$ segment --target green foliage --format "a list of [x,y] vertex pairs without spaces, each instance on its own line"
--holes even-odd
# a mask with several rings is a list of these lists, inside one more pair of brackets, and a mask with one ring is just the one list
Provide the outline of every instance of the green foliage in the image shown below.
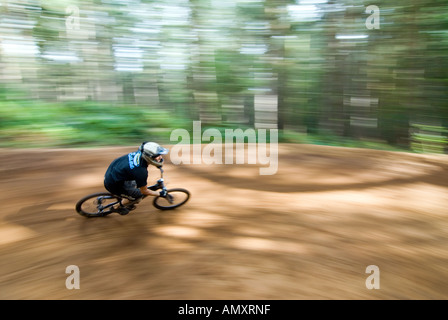
[[448,130],[444,128],[439,126],[423,125],[417,124],[413,125],[412,140],[411,146],[413,151],[421,153],[444,153],[446,148],[448,147],[448,140],[447,136]]
[[361,148],[381,150],[400,152],[409,151],[409,150],[388,144],[383,141],[379,140],[375,141],[371,139],[366,140],[362,139],[344,138],[336,136],[330,132],[326,133],[314,134],[299,133],[294,131],[284,130],[279,136],[279,140],[285,143],[290,143],[309,144],[329,146],[335,146],[351,148]]
[[173,128],[185,126],[185,121],[159,110],[152,110],[147,107],[115,105],[89,102],[83,103],[36,103],[28,101],[20,101],[16,102],[2,102],[0,108],[0,146],[5,147],[66,147],[137,144],[141,141],[150,140],[156,140],[165,143],[169,141],[170,132]]

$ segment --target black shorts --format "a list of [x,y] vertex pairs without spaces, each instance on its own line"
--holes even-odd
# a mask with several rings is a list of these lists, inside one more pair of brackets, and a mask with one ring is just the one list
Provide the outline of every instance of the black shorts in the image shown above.
[[135,181],[126,181],[122,183],[107,184],[109,183],[104,182],[104,186],[110,193],[126,198],[131,201],[133,201],[143,197],[143,195],[139,189],[138,190],[137,185]]

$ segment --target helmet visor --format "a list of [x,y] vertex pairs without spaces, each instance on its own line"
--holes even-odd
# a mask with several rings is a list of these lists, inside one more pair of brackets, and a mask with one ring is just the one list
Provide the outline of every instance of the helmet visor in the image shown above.
[[166,148],[164,148],[160,146],[158,146],[157,149],[157,154],[159,155],[163,155],[168,154],[169,150]]

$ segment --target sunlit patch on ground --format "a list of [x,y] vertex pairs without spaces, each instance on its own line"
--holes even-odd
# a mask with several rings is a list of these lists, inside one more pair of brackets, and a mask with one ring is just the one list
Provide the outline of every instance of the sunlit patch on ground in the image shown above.
[[0,245],[10,244],[16,242],[27,239],[32,238],[35,234],[33,231],[28,228],[18,225],[0,224]]

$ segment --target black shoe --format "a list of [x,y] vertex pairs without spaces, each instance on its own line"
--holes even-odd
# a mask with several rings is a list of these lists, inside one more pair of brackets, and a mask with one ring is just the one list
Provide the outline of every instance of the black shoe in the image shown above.
[[126,208],[130,211],[135,210],[137,208],[136,205],[129,205],[131,206],[126,206]]
[[126,215],[131,211],[128,208],[124,207],[119,206],[121,207],[118,208],[114,210],[121,215]]

